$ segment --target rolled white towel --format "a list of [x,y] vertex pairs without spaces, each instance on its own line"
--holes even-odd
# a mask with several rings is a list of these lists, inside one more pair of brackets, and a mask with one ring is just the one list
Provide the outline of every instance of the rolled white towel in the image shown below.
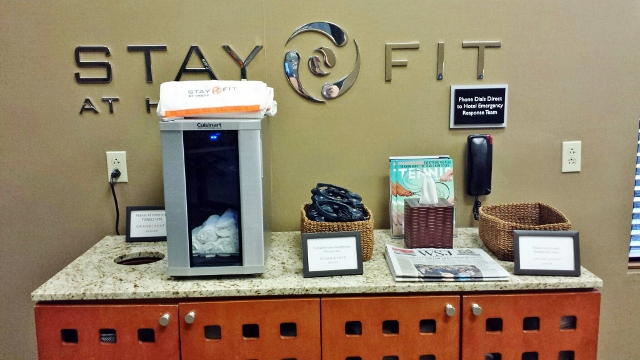
[[194,228],[191,233],[192,247],[192,252],[195,254],[200,254],[201,252],[202,244],[197,240],[197,236],[200,231],[203,227],[204,226],[199,226],[195,228]]
[[233,238],[229,237],[219,237],[217,241],[216,242],[219,254],[220,253],[237,253],[239,250],[239,246],[237,238],[234,240]]
[[201,254],[202,250],[202,244],[194,238],[192,240],[192,253],[195,254]]
[[203,245],[207,243],[216,241],[218,236],[217,235],[215,226],[204,226],[198,233],[196,237],[197,240]]
[[192,232],[192,239],[197,239],[202,245],[208,242],[214,242],[217,238],[215,227],[220,217],[219,215],[212,215],[200,226],[195,228]]
[[211,215],[203,224],[203,226],[209,226],[207,225],[216,226],[217,222],[219,221],[220,217],[219,215]]
[[217,246],[215,241],[213,242],[209,242],[203,245],[201,249],[201,253],[204,254],[209,254],[211,255],[216,254],[220,251],[218,251],[218,246]]
[[216,226],[221,227],[225,227],[235,222],[236,213],[234,209],[229,208],[220,216],[216,224]]
[[194,228],[191,233],[192,237],[191,235],[192,240],[196,239],[198,234],[203,227],[204,226],[199,226],[195,228]]
[[216,224],[216,232],[219,237],[230,237],[233,233],[238,231],[236,222],[237,214],[234,210],[230,208],[225,211]]

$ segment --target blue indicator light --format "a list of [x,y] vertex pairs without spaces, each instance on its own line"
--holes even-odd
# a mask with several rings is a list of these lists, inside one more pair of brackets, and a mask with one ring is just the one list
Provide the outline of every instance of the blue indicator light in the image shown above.
[[214,141],[218,140],[218,137],[222,134],[219,132],[215,133],[210,135],[210,140]]

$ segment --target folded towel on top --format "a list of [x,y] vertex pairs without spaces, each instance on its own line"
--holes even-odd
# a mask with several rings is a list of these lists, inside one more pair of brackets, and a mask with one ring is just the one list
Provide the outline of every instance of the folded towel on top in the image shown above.
[[274,100],[273,89],[267,86],[264,82],[243,80],[237,81],[203,80],[205,81],[175,81],[162,83],[160,87],[160,97],[157,109],[158,115],[165,119],[170,118],[183,118],[187,117],[202,118],[261,118],[266,115],[274,116],[277,111],[277,104]]

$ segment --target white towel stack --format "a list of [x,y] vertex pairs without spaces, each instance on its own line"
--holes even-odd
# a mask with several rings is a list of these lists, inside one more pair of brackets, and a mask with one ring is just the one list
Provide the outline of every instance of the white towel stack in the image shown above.
[[160,97],[156,113],[164,119],[191,118],[261,118],[266,115],[273,116],[277,113],[277,104],[274,100],[273,89],[267,86],[264,82],[243,80],[239,81],[228,81],[211,80],[207,81],[175,81],[162,83],[160,87]]
[[202,225],[197,227],[192,230],[192,253],[195,255],[226,255],[239,252],[239,238],[237,220],[237,212],[232,209],[227,209],[221,216],[217,215],[211,215]]

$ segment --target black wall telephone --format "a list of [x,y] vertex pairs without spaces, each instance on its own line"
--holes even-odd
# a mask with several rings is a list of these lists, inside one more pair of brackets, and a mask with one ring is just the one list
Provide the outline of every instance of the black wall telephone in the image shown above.
[[492,155],[492,144],[493,140],[491,135],[485,134],[484,135],[477,134],[473,135],[469,135],[467,139],[466,185],[466,190],[469,195],[475,196],[475,200],[473,210],[475,220],[479,219],[478,211],[481,204],[478,196],[483,195],[488,195],[491,191]]

